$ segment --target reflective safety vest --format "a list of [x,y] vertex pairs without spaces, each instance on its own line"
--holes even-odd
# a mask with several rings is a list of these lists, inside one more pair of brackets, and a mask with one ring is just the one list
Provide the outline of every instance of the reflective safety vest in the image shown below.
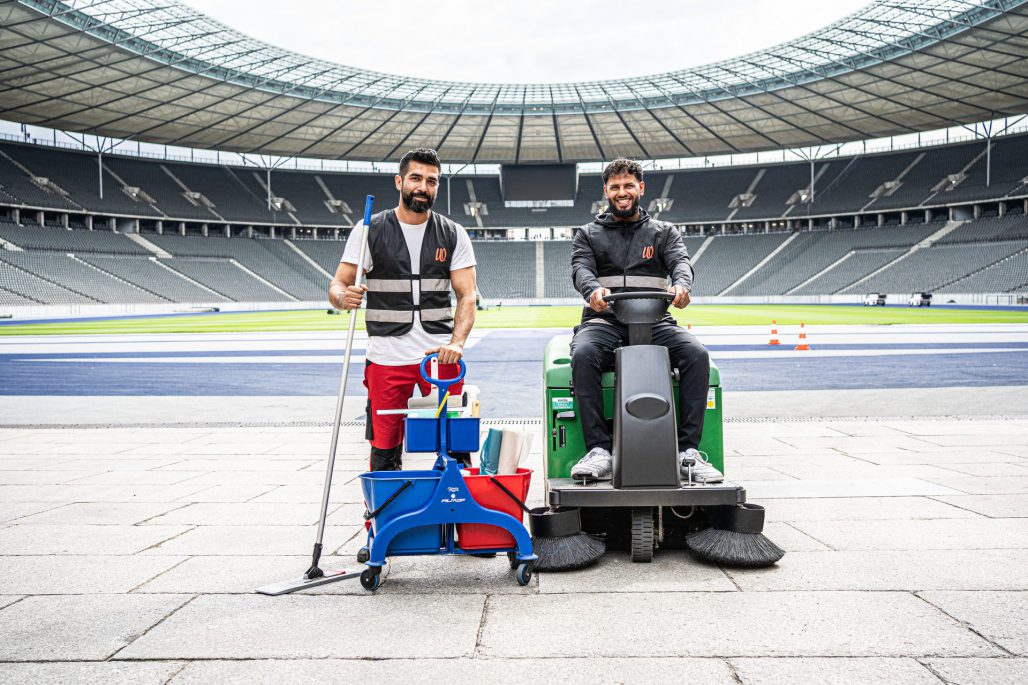
[[[450,302],[450,267],[458,233],[457,224],[435,212],[430,212],[421,248],[419,275],[413,274],[408,248],[394,208],[372,216],[368,238],[373,267],[365,282],[368,289],[365,319],[369,336],[399,336],[408,333],[413,327],[414,317],[418,316],[425,331],[434,334],[453,333],[453,314]],[[419,304],[415,305],[412,284],[417,279],[420,285]]]

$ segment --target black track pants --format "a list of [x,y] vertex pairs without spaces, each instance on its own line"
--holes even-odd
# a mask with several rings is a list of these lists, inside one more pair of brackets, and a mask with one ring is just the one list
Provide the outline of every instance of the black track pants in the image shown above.
[[[614,349],[628,343],[628,330],[624,325],[593,322],[577,327],[571,346],[573,392],[578,401],[578,410],[586,448],[601,447],[612,450],[612,428],[604,418],[601,381],[603,372],[614,368]],[[701,441],[709,381],[709,356],[702,344],[690,333],[671,323],[660,322],[653,326],[652,344],[668,347],[671,366],[680,370],[678,435],[679,449],[697,448]]]

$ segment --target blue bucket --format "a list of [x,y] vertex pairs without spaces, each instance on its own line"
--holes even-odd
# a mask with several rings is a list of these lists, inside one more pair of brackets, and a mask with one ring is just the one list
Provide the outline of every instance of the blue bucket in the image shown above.
[[439,420],[435,418],[411,417],[405,417],[405,446],[404,451],[411,453],[437,452],[439,448]]
[[[400,495],[386,506],[372,521],[372,528],[376,534],[385,525],[399,516],[423,508],[430,500],[438,485],[442,472],[434,470],[412,470],[408,471],[378,471],[365,473],[360,476],[364,499],[369,511],[374,511],[383,504],[408,481],[413,482]],[[408,529],[393,538],[386,554],[436,552],[443,546],[443,525],[426,525]]]

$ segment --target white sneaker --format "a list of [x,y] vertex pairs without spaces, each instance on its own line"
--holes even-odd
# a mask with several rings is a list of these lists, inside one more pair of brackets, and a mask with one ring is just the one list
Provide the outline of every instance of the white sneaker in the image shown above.
[[681,478],[688,480],[691,476],[692,482],[705,483],[718,483],[724,480],[723,474],[710,464],[705,454],[693,448],[690,448],[678,454]]
[[612,470],[612,454],[602,447],[594,447],[570,470],[572,479],[595,480],[602,480],[610,477]]

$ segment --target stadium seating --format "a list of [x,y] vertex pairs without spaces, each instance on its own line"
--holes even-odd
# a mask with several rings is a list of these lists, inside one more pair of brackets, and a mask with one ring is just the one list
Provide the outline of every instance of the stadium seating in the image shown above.
[[155,293],[174,302],[219,302],[227,299],[188,280],[175,271],[165,267],[155,259],[131,257],[83,256],[82,261],[132,284]]
[[[33,252],[15,252],[5,251],[0,253],[0,260],[32,274],[43,277],[50,282],[60,284],[91,301],[105,303],[165,303],[172,300],[157,295],[142,288],[131,284],[72,257],[55,253]],[[77,298],[71,298],[46,303],[62,303],[83,301]],[[52,292],[46,297],[54,297],[61,293]],[[34,298],[30,293],[23,293]]]
[[535,243],[518,241],[473,241],[477,264],[477,271],[485,275],[478,283],[482,295],[487,298],[503,300],[535,297]]

